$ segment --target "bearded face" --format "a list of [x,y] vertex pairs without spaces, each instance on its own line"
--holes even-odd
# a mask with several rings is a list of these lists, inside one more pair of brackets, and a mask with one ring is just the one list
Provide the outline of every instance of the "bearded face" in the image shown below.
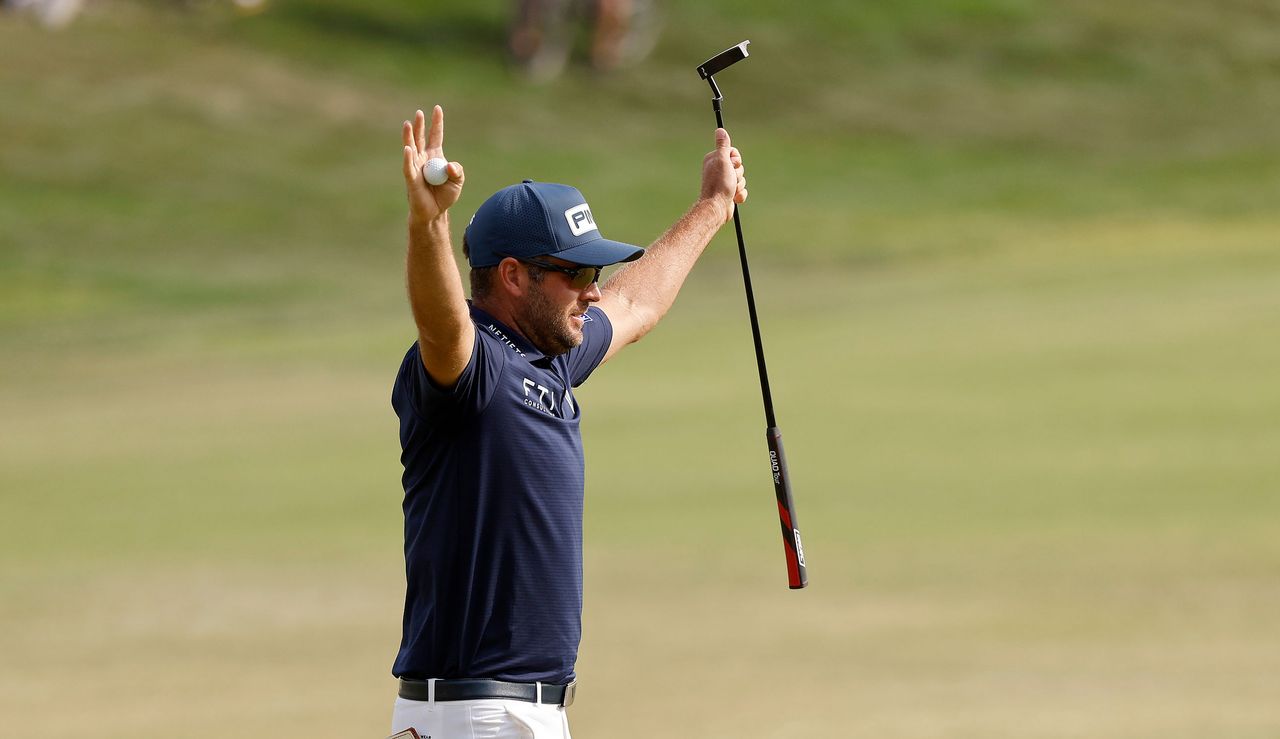
[[[554,356],[565,353],[583,342],[583,317],[589,304],[581,299],[581,293],[547,279],[548,274],[530,269],[531,278],[522,322],[521,331],[531,343],[547,356]],[[554,295],[562,295],[560,300]]]

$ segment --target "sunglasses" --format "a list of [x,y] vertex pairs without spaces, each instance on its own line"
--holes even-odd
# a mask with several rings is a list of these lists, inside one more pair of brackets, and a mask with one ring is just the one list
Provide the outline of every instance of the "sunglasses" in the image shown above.
[[593,266],[568,267],[536,259],[513,257],[519,261],[547,270],[564,273],[569,276],[569,285],[576,290],[582,290],[599,280],[603,267]]

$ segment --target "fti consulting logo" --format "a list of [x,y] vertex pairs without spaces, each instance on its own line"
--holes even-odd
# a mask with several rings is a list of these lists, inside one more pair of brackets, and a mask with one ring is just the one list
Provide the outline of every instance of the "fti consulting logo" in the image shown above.
[[571,231],[574,236],[580,236],[590,231],[598,229],[588,204],[584,203],[564,211],[564,215]]
[[[555,406],[555,398],[554,393],[551,389],[528,378],[523,378],[523,384],[524,404],[529,407],[554,416]],[[536,389],[536,399],[533,391]]]

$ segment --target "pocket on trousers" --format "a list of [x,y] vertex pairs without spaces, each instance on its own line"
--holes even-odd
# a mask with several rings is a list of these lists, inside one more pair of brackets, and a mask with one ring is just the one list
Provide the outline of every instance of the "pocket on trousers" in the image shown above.
[[502,704],[486,704],[470,705],[469,710],[473,739],[535,739],[535,735],[531,728],[515,716]]

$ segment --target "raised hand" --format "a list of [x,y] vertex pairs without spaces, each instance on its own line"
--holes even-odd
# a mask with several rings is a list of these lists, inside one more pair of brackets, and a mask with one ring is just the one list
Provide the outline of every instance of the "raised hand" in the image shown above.
[[730,137],[726,129],[720,128],[716,130],[716,148],[704,157],[700,198],[720,203],[723,207],[725,221],[732,219],[735,205],[743,203],[747,196],[745,171],[741,154],[737,148],[732,146]]
[[446,170],[448,178],[443,184],[436,186],[428,185],[422,171],[423,167],[430,158],[443,158],[444,120],[442,107],[436,104],[433,109],[429,129],[423,111],[418,110],[412,123],[405,121],[402,126],[403,150],[403,169],[411,219],[430,221],[438,219],[459,199],[464,182],[464,170],[458,162],[449,162]]

